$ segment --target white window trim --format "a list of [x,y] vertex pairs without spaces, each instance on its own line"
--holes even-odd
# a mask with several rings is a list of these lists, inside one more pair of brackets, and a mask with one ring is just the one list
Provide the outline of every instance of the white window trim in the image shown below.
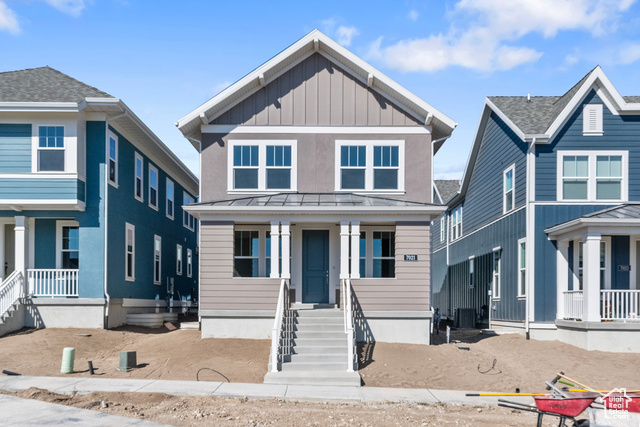
[[[461,239],[463,235],[463,207],[464,206],[460,205],[451,211],[451,242]],[[455,213],[459,210],[460,214],[460,218],[458,223],[454,221]],[[458,224],[460,228],[459,233],[455,233],[455,228]]]
[[[135,226],[129,223],[125,223],[125,267],[125,281],[135,281],[135,252],[136,254],[135,247]],[[133,231],[132,232],[132,263],[131,270],[134,276],[127,276],[127,256],[128,250],[127,239],[127,235],[129,230]]]
[[440,242],[444,242],[445,238],[445,231],[446,233],[445,226],[446,228],[445,221],[445,216],[442,216],[440,220]]
[[193,274],[193,254],[191,249],[187,247],[187,278],[191,278]]
[[[621,202],[628,201],[628,188],[629,184],[628,173],[628,151],[606,151],[594,150],[566,151],[562,150],[557,152],[557,175],[556,179],[557,197],[558,201],[563,201],[576,203],[593,202],[612,202],[610,201]],[[596,160],[598,156],[622,156],[622,168],[621,199],[596,199],[596,169],[597,167]],[[578,200],[574,199],[565,200],[563,192],[563,156],[588,156],[587,199]]]
[[[111,181],[110,176],[107,177],[109,184],[118,189],[118,172],[119,164],[118,160],[119,148],[119,140],[116,134],[109,130],[107,133],[108,136],[107,141],[108,141],[107,148],[107,158],[109,162],[111,159],[110,145],[110,141],[112,138],[115,142],[115,181]],[[110,172],[110,167],[108,167],[106,172]]]
[[[264,279],[269,277],[266,275],[267,263],[266,250],[267,252],[266,238],[267,232],[271,231],[271,225],[234,225],[234,243],[235,241],[235,231],[258,231],[258,277],[241,277],[233,276],[233,279],[247,279],[251,280],[256,279]],[[235,256],[235,246],[232,251],[234,266],[235,270],[235,261],[237,258],[242,259],[247,259],[247,257]]]
[[[195,202],[195,198],[185,191],[183,191],[183,199],[182,197],[183,205],[182,203],[183,219],[182,217],[183,227],[184,227],[191,231],[195,231],[195,224],[196,220],[195,217],[184,210],[184,201],[185,195],[191,199]],[[186,225],[184,221],[184,216],[185,214],[190,216],[193,217],[193,222],[194,226],[189,228],[188,224],[188,220]]]
[[[583,107],[583,136],[603,136],[603,104],[588,104]],[[588,117],[592,113],[596,115],[596,121],[595,128],[592,129],[589,125]]]
[[178,244],[176,246],[176,275],[181,276],[182,276],[183,265],[182,248],[183,250],[182,245]]
[[[58,175],[62,174],[77,173],[77,149],[76,144],[71,144],[72,138],[68,136],[68,126],[57,122],[55,123],[35,123],[32,127],[32,138],[31,157],[32,173],[41,174],[53,174]],[[38,152],[42,149],[48,149],[39,147],[39,127],[63,127],[63,148],[54,148],[52,149],[64,151],[64,171],[39,171],[39,157]],[[77,138],[73,138],[74,142],[77,141]]]
[[[469,289],[474,289],[475,287],[475,280],[474,280],[476,272],[475,263],[475,256],[471,256],[467,259],[469,260],[468,281],[468,285]],[[471,275],[473,274],[474,276]]]
[[[162,237],[158,235],[154,235],[153,248],[153,271],[152,273],[153,277],[153,281],[155,285],[160,285],[162,280]],[[159,276],[157,281],[155,275],[156,251],[156,242],[159,242],[160,248],[158,255],[159,271]]]
[[[516,185],[515,176],[515,163],[504,170],[503,175],[503,214],[509,213],[515,209],[515,189]],[[510,170],[512,173],[512,183],[511,196],[512,204],[511,209],[507,210],[507,198],[510,196],[507,196],[506,181],[507,183],[507,174]]]
[[[144,159],[140,153],[135,152],[134,161],[134,189],[133,187],[134,193],[134,198],[141,202],[144,202]],[[137,160],[140,160],[141,164],[141,174],[140,178],[141,184],[140,186],[141,190],[141,194],[139,197],[136,193],[136,183],[138,178],[137,175]]]
[[[526,253],[527,249],[526,238],[522,238],[518,240],[517,249],[517,257],[516,255],[517,263],[518,285],[517,292],[517,296],[519,299],[526,298],[526,282],[527,278],[526,269],[527,268],[526,263]],[[525,246],[525,267],[523,268],[521,264],[521,258],[520,249],[522,244],[526,245]],[[522,283],[521,271],[525,270],[525,283]],[[524,288],[524,292],[520,291]]]
[[62,266],[62,231],[63,227],[79,227],[79,223],[77,221],[67,220],[56,221],[56,268],[61,270]]
[[[175,184],[172,180],[167,177],[165,186],[166,188],[166,204],[165,208],[166,212],[166,216],[172,220],[174,220],[175,210]],[[172,203],[172,208],[170,213],[169,207],[169,203],[170,199]],[[171,184],[171,198],[168,196],[170,195],[169,188],[169,184]]]
[[[387,226],[383,225],[379,226],[374,225],[368,226],[360,225],[360,232],[366,232],[365,256],[360,252],[360,259],[365,258],[365,276],[360,279],[373,280],[397,280],[397,271],[398,265],[396,264],[394,272],[394,277],[373,277],[373,232],[392,232],[396,233],[396,240],[397,238],[397,231],[395,226]],[[396,261],[397,259],[397,250],[396,252]]]
[[[601,236],[601,242],[604,242],[605,248],[605,265],[604,284],[601,284],[602,289],[611,289],[611,271],[612,243],[611,236]],[[582,240],[578,239],[574,240],[573,251],[573,290],[579,290],[580,285],[579,280],[579,246]],[[584,270],[583,272],[583,281],[584,279]]]
[[[228,144],[227,159],[227,190],[229,194],[271,194],[291,192],[297,192],[297,140],[283,140],[275,139],[273,140],[230,140]],[[290,179],[291,189],[267,189],[266,186],[266,146],[291,146],[291,175]],[[258,146],[258,189],[234,189],[234,157],[234,147],[240,145],[249,145]]]
[[[336,192],[365,194],[369,193],[380,194],[405,194],[405,140],[335,140],[335,158],[334,187]],[[365,189],[341,189],[341,146],[366,146],[365,186]],[[374,189],[374,146],[398,146],[398,189],[394,190],[390,189]]]
[[[155,166],[149,163],[148,182],[148,193],[149,207],[157,211],[159,210],[159,186],[160,178],[158,170]],[[156,204],[154,205],[152,204],[151,195],[152,186],[151,177],[152,172],[155,172],[156,176],[156,189],[155,187],[156,195]]]
[[[491,298],[495,301],[499,301],[501,296],[502,263],[501,250],[494,250],[492,253],[492,259],[491,272],[492,278],[491,283],[492,293]],[[497,277],[494,269],[495,267],[496,256],[498,263],[498,268]]]

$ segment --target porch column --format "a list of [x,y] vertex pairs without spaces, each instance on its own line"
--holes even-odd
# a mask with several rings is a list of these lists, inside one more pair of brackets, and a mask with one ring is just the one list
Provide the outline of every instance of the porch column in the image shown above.
[[271,247],[270,268],[270,278],[280,278],[279,264],[278,260],[279,256],[279,246],[280,238],[279,221],[271,221],[270,242]]
[[359,221],[351,222],[351,271],[350,278],[360,278],[360,255],[359,251],[360,241],[360,225]]
[[589,321],[600,322],[600,317],[600,250],[601,234],[588,232],[583,241],[583,321]]
[[569,253],[568,255],[569,242],[564,240],[557,240],[556,244],[557,248],[557,270],[556,274],[557,298],[557,308],[556,319],[563,319],[565,314],[564,309],[564,292],[568,291],[568,261]]
[[286,279],[290,279],[290,223],[287,221],[283,221],[281,224],[281,230],[282,258],[282,272],[281,277]]
[[15,270],[22,272],[24,279],[24,288],[23,292],[25,295],[29,293],[27,275],[27,265],[28,243],[28,219],[24,216],[15,216]]
[[349,221],[342,221],[340,224],[340,279],[345,279],[349,278],[349,225]]

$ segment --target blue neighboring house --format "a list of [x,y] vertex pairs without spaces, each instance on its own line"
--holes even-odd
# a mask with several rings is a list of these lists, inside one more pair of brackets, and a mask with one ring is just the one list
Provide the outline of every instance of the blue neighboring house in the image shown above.
[[121,100],[49,67],[38,68],[0,73],[0,259],[2,282],[0,289],[0,334],[23,326],[42,327],[115,327],[125,322],[127,314],[162,310],[169,304],[177,310],[197,299],[197,221],[181,207],[196,200],[199,183],[195,176]]
[[497,330],[515,329],[537,339],[557,339],[583,348],[622,352],[640,352],[640,113],[640,97],[621,96],[600,67],[596,67],[562,96],[536,96],[490,97],[486,99],[459,193],[447,203],[448,210],[433,223],[432,242],[432,305],[447,317],[463,322],[471,314],[472,324]]

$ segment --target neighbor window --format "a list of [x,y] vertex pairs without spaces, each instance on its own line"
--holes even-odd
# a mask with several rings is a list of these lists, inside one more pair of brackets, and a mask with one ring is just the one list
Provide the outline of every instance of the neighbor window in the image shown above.
[[524,297],[526,294],[526,239],[520,239],[518,242],[518,297]]
[[182,246],[178,244],[177,243],[176,250],[176,274],[178,275],[182,275]]
[[473,256],[469,258],[469,269],[468,282],[469,288],[474,288],[475,286],[475,256]]
[[189,195],[185,192],[183,192],[183,225],[190,230],[194,232],[195,226],[195,218],[184,209],[185,205],[193,204],[195,202],[194,198]]
[[296,141],[286,140],[271,141],[265,140],[239,141],[230,141],[229,173],[229,191],[275,191],[279,190],[290,191],[296,189]]
[[444,242],[446,233],[445,224],[445,217],[443,216],[440,220],[440,241],[443,242]]
[[335,189],[338,191],[342,190],[385,191],[404,191],[404,141],[344,141],[336,141],[336,184]]
[[158,169],[150,164],[149,167],[149,206],[157,210],[158,208]]
[[108,134],[109,144],[109,182],[113,184],[117,185],[118,181],[118,165],[117,161],[118,153],[118,139],[113,133],[109,132]]
[[395,277],[395,232],[383,231],[373,231],[373,277],[382,278]]
[[367,233],[364,231],[360,232],[359,248],[360,254],[359,269],[360,277],[363,278],[367,277],[366,272],[366,243]]
[[627,200],[628,188],[628,151],[585,151],[579,152],[559,151],[558,156],[558,199],[568,201],[573,200],[588,201],[611,200]]
[[174,182],[167,178],[166,181],[166,216],[174,220]]
[[40,126],[38,136],[38,172],[64,172],[65,168],[64,126]]
[[514,205],[515,200],[514,191],[514,185],[515,165],[511,165],[508,169],[504,171],[503,178],[503,213],[507,213],[514,209]]
[[62,229],[61,268],[64,269],[79,269],[79,226],[63,226]]
[[134,188],[134,192],[135,198],[140,201],[144,201],[143,194],[143,178],[144,162],[142,156],[136,152],[135,155],[135,169]]
[[493,258],[492,281],[492,299],[500,299],[501,289],[500,283],[501,279],[500,273],[501,271],[501,261],[500,250],[496,251],[493,251]]
[[187,249],[187,277],[191,278],[192,277],[193,269],[193,262],[192,251],[191,249]]
[[585,105],[583,109],[583,135],[588,136],[603,136],[603,104],[591,104],[589,105]]
[[153,263],[154,268],[153,272],[154,284],[161,284],[161,237],[157,235],[154,235],[154,265]]
[[131,281],[135,279],[135,226],[134,226],[126,222],[125,227],[126,228],[125,235],[125,279]]
[[462,235],[462,206],[460,206],[451,212],[451,240],[453,241],[459,239]]

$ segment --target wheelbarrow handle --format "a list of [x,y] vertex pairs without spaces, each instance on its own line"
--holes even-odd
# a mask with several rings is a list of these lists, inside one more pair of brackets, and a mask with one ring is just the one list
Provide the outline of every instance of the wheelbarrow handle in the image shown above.
[[[556,376],[551,382],[551,384],[555,384],[563,377],[564,373],[565,372],[560,371]],[[552,389],[552,385],[551,387],[547,382],[547,385],[546,390],[550,390]]]

